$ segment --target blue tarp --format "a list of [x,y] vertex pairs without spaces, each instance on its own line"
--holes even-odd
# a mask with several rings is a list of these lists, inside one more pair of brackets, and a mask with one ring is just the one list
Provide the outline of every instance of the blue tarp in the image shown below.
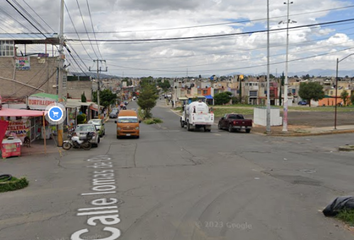
[[213,96],[209,95],[205,96],[206,99],[213,99]]

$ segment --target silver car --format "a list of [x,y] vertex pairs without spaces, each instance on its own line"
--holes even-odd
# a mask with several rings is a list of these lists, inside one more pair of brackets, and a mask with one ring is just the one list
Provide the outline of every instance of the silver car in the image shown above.
[[88,121],[88,124],[92,124],[95,125],[96,129],[99,133],[99,137],[103,137],[104,134],[105,136],[105,128],[104,124],[105,125],[102,119],[92,119]]
[[100,139],[98,131],[96,129],[95,125],[91,124],[78,124],[75,130],[75,134],[81,138],[85,138],[86,137],[88,132],[94,132],[94,136],[93,137],[90,141],[92,145],[92,146],[97,147],[100,142]]

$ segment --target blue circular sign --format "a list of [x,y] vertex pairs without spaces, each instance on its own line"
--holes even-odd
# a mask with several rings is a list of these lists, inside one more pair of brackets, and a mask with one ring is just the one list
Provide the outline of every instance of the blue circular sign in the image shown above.
[[56,106],[54,106],[49,109],[48,114],[49,119],[55,122],[60,121],[63,117],[63,111],[60,107]]

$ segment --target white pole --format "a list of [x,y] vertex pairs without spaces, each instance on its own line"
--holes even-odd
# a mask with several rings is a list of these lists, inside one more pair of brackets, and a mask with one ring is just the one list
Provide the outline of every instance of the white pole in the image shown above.
[[284,97],[283,116],[283,127],[282,131],[287,132],[288,130],[288,54],[289,36],[289,24],[290,20],[289,17],[289,7],[290,5],[289,0],[287,0],[287,20],[286,39],[286,60],[285,73],[284,90],[284,94],[283,92]]
[[269,0],[267,0],[267,115],[266,124],[267,122],[266,131],[268,133],[270,133],[271,129],[270,125],[271,121],[270,106],[270,79],[269,81],[270,75],[270,45],[269,26]]
[[[58,83],[58,102],[61,103],[64,101],[63,98],[63,66],[64,58],[63,49],[64,39],[63,35],[64,15],[64,0],[61,0],[60,13],[60,23],[59,42],[59,64]],[[63,123],[58,124],[58,134],[57,138],[58,142],[57,144],[60,148],[61,147],[63,143]]]

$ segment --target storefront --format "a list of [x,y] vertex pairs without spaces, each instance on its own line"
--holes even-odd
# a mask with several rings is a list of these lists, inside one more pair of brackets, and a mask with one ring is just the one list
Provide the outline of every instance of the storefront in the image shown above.
[[44,93],[36,93],[38,94],[34,94],[28,97],[28,100],[27,105],[29,109],[34,110],[45,110],[47,106],[51,104],[58,103],[58,96],[56,95]]
[[[27,104],[28,108],[32,110],[42,110],[42,111],[46,110],[47,106],[53,104],[58,103],[58,95],[56,95],[45,93],[37,93],[28,97]],[[51,139],[50,138],[51,134],[57,132],[57,126],[55,125],[49,125],[49,124],[45,122],[45,130],[46,134],[44,134],[44,129],[41,127],[37,129],[36,125],[37,126],[42,126],[43,123],[41,118],[37,119],[31,119],[31,140],[32,140],[38,137],[39,134],[41,138]],[[68,122],[64,122],[65,125]]]
[[4,108],[0,112],[0,125],[2,129],[0,130],[1,134],[0,139],[2,155],[3,157],[14,156],[21,156],[21,146],[23,142],[28,141],[34,140],[36,137],[39,129],[42,129],[44,131],[40,134],[44,136],[46,135],[45,120],[45,111],[39,111],[25,110]]

